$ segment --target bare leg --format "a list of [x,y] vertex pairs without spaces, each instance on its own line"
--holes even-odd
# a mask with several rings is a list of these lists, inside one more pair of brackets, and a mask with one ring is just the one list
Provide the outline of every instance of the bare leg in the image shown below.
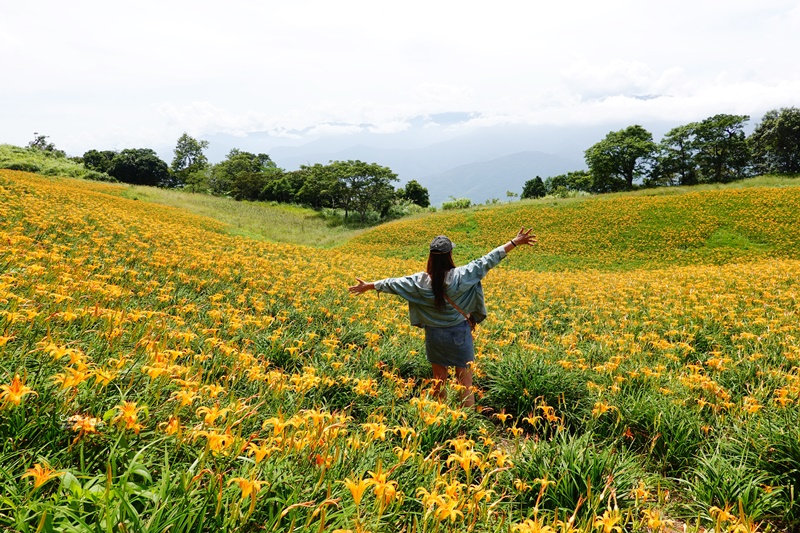
[[448,367],[432,363],[433,377],[434,380],[433,385],[433,395],[442,403],[446,398],[445,386],[448,376]]
[[460,393],[462,405],[468,407],[474,406],[474,395],[472,389],[472,371],[470,366],[463,368],[456,367],[456,376],[460,385],[463,387]]

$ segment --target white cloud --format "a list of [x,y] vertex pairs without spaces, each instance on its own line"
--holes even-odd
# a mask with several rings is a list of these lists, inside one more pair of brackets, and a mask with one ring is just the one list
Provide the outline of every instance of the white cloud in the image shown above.
[[569,89],[575,92],[590,96],[605,96],[625,94],[638,94],[642,92],[648,92],[655,84],[657,78],[648,65],[640,61],[627,61],[620,59],[613,59],[607,62],[600,63],[583,60],[572,64],[560,72],[560,76]]
[[[795,0],[674,0],[665,4],[632,0],[553,2],[547,3],[516,0],[492,4],[475,0],[410,1],[393,4],[347,0],[340,2],[317,0],[277,3],[142,0],[134,4],[86,0],[76,4],[53,0],[9,3],[0,20],[0,71],[5,76],[0,88],[0,142],[21,142],[38,130],[50,135],[57,144],[81,149],[101,146],[172,144],[183,130],[196,136],[264,131],[288,137],[305,130],[316,135],[346,135],[365,128],[374,133],[406,132],[413,117],[456,111],[476,113],[473,120],[447,128],[471,128],[501,122],[557,124],[650,119],[699,120],[718,112],[756,114],[773,107],[799,105],[800,64],[794,57],[800,46],[800,6]],[[661,95],[645,102],[632,96]]]
[[204,134],[226,133],[233,135],[243,136],[250,132],[264,128],[264,119],[257,113],[236,114],[218,107],[208,102],[191,102],[186,104],[163,103],[157,107],[157,113],[165,119],[166,123],[170,129],[182,129],[191,135],[200,136]]
[[345,135],[359,133],[365,129],[361,126],[352,124],[329,124],[325,123],[316,126],[310,129],[306,132],[309,137],[332,135]]
[[395,120],[384,123],[372,125],[367,128],[370,133],[385,134],[397,133],[409,130],[411,126],[408,122],[400,120]]

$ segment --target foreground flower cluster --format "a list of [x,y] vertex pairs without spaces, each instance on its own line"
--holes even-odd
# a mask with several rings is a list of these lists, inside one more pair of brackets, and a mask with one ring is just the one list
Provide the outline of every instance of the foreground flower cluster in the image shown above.
[[[87,529],[330,531],[665,531],[681,519],[691,527],[752,531],[765,524],[796,525],[800,519],[798,404],[800,396],[800,262],[786,259],[717,266],[684,266],[654,271],[543,273],[496,268],[484,283],[491,312],[476,338],[479,413],[428,399],[430,369],[424,359],[421,332],[409,326],[403,302],[385,297],[350,298],[344,289],[355,275],[378,278],[421,270],[419,262],[253,241],[229,236],[223,225],[176,210],[119,198],[119,187],[0,170],[0,483],[7,491],[0,503],[0,526],[20,531]],[[502,220],[487,210],[480,221],[484,237],[472,245],[490,248],[508,236]],[[434,218],[413,231],[447,232],[446,219]]]

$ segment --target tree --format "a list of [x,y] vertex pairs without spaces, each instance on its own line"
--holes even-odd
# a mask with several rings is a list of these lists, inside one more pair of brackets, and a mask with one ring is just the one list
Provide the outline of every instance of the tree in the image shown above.
[[579,191],[592,192],[593,178],[589,172],[581,170],[582,171],[572,171],[565,174],[549,177],[544,182],[546,194],[557,196],[565,196],[569,193]]
[[771,172],[785,174],[793,174],[800,173],[800,109],[795,107],[768,111],[764,116],[751,135],[749,141],[757,170],[763,173]]
[[229,196],[237,200],[258,200],[263,198],[264,190],[270,181],[279,177],[284,172],[277,167],[267,154],[254,154],[236,149],[232,149],[224,160],[213,167],[210,179],[210,189],[215,194]]
[[36,150],[60,158],[66,157],[66,153],[62,150],[58,150],[52,142],[48,142],[47,140],[49,136],[44,135],[34,132],[34,140],[30,141],[27,146],[30,149]]
[[537,175],[536,177],[526,181],[523,187],[521,198],[526,199],[539,198],[544,197],[547,193],[544,182],[541,177]]
[[208,141],[195,139],[184,132],[178,140],[174,152],[174,157],[170,167],[174,180],[174,186],[183,186],[189,181],[189,177],[193,174],[204,171],[208,166],[208,162],[207,158],[203,152],[209,145]]
[[398,190],[398,196],[415,204],[421,207],[426,208],[430,206],[429,194],[428,190],[415,180],[410,180],[405,187]]
[[358,160],[334,161],[329,163],[330,170],[340,185],[338,197],[345,212],[345,219],[351,210],[359,213],[362,221],[366,220],[366,213],[371,210],[377,211],[383,217],[387,214],[395,195],[395,191],[390,182],[397,181],[397,176],[387,167],[383,167],[374,163],[367,163]]
[[107,173],[119,181],[131,184],[157,186],[161,185],[169,179],[169,170],[167,164],[157,156],[156,152],[151,149],[125,149],[114,156]]
[[619,131],[611,132],[602,140],[585,151],[585,159],[590,172],[593,178],[592,192],[610,192],[633,188],[634,181],[642,176],[656,149],[652,134],[639,125],[634,125]]
[[696,151],[695,159],[701,181],[708,182],[727,182],[745,177],[751,161],[750,153],[743,127],[750,117],[745,115],[735,115],[719,114],[692,125],[694,139],[693,144]]
[[99,151],[93,149],[84,153],[82,158],[85,168],[99,172],[108,173],[111,167],[112,162],[117,153],[116,151],[110,150]]
[[339,181],[330,166],[317,163],[312,166],[302,165],[299,170],[289,174],[296,190],[296,200],[317,209],[326,207],[335,208],[341,206],[340,198],[343,194],[344,184]]
[[695,161],[697,149],[694,139],[695,122],[687,125],[676,127],[669,131],[662,139],[658,146],[656,161],[651,175],[646,181],[646,185],[652,186],[665,185],[692,185],[697,184],[698,180],[697,162]]

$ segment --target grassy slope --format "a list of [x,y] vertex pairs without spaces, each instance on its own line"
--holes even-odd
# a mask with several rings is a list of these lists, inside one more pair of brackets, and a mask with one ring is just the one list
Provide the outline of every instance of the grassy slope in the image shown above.
[[[278,242],[287,242],[327,248],[344,242],[359,231],[341,227],[332,227],[313,210],[295,206],[271,205],[255,202],[237,202],[230,199],[143,186],[120,185],[105,191],[120,196],[184,209],[192,213],[211,218],[226,224],[231,234]],[[0,143],[0,168],[32,172],[47,176],[58,176],[82,178],[88,175],[107,180],[107,176],[87,171],[83,165],[66,158],[55,157],[47,153]]]
[[425,218],[396,221],[361,234],[343,246],[343,250],[383,256],[423,260],[432,234],[446,233],[461,245],[456,247],[456,262],[463,262],[509,239],[520,226],[534,227],[540,241],[537,252],[509,263],[511,267],[528,270],[553,271],[592,268],[607,270],[626,270],[638,268],[661,268],[673,265],[718,264],[773,257],[796,258],[800,255],[800,229],[795,222],[800,208],[800,180],[767,176],[727,185],[659,189],[579,199],[527,201],[455,212],[442,212]]
[[652,189],[594,197],[526,201],[494,206],[482,206],[462,211],[423,214],[382,225],[366,231],[330,226],[312,210],[293,206],[273,205],[257,202],[237,202],[229,199],[150,187],[119,186],[116,195],[176,207],[225,223],[231,234],[264,240],[299,244],[324,248],[339,247],[342,251],[423,261],[431,234],[446,233],[457,241],[456,262],[467,261],[510,237],[518,226],[533,226],[540,240],[536,253],[506,263],[511,268],[542,271],[557,271],[590,268],[605,270],[627,270],[639,268],[663,268],[671,265],[718,264],[770,257],[796,258],[800,252],[800,230],[794,222],[800,206],[800,179],[763,176],[730,184]]
[[274,205],[258,202],[241,202],[230,199],[152,187],[134,186],[126,186],[120,189],[119,194],[127,198],[182,208],[194,214],[208,217],[222,222],[228,226],[231,234],[262,240],[291,243],[326,248],[340,244],[360,232],[342,227],[332,227],[312,209],[288,205]]
[[87,170],[81,163],[77,163],[65,157],[59,157],[52,153],[29,149],[6,144],[0,144],[0,169],[7,169],[33,172],[48,176],[65,176],[79,178],[88,178],[103,181],[116,181],[105,174]]

